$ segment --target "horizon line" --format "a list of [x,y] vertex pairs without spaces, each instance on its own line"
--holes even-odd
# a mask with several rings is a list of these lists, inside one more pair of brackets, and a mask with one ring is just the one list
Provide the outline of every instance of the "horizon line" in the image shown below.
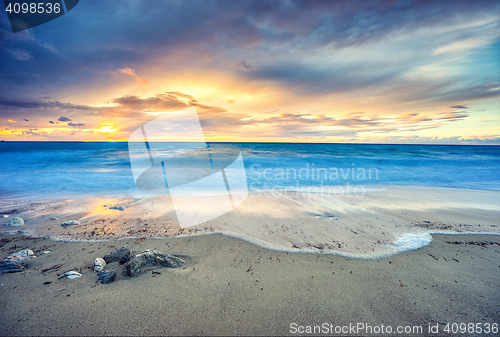
[[[343,144],[350,145],[418,145],[441,146],[500,146],[500,144],[454,144],[432,143],[376,143],[354,142],[260,142],[238,141],[205,141],[205,143],[232,143],[255,144],[332,144],[339,145]],[[108,141],[70,140],[14,140],[16,141],[8,140],[0,140],[0,143],[15,143],[13,142],[22,143],[30,143],[28,142],[37,143],[129,143],[129,141]],[[175,142],[171,141],[158,142],[156,141],[151,141],[147,143],[203,143],[201,142],[193,142],[179,141]],[[141,143],[135,141],[131,143]]]

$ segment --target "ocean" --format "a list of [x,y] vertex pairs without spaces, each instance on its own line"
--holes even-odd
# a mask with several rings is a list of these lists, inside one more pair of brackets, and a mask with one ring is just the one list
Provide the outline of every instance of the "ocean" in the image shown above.
[[[273,189],[303,190],[311,187],[362,186],[368,187],[387,186],[423,186],[491,190],[500,190],[500,146],[419,145],[342,144],[269,143],[208,143],[213,153],[236,147],[241,151],[244,163],[249,191],[254,192]],[[127,142],[0,142],[0,198],[4,198],[110,195],[139,195],[154,193],[141,191],[136,187],[131,168]],[[164,143],[165,156],[174,156],[182,148],[193,145],[182,143]]]

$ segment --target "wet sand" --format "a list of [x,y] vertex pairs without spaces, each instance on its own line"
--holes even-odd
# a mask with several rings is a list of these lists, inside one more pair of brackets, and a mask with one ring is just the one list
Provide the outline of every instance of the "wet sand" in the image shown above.
[[[0,233],[21,230],[29,237],[44,237],[61,240],[114,240],[118,239],[189,236],[218,233],[242,239],[264,248],[290,252],[312,252],[337,254],[348,257],[378,258],[427,244],[431,240],[430,233],[470,234],[475,233],[500,234],[500,191],[467,190],[463,189],[410,187],[369,188],[361,197],[352,193],[340,195],[330,194],[289,192],[261,194],[250,194],[244,203],[234,210],[216,218],[192,227],[185,228],[178,222],[171,197],[158,195],[147,197],[84,197],[50,200],[22,199],[0,201],[0,214],[9,214],[10,218],[17,216],[24,219],[25,225],[21,229],[2,225],[9,219],[0,219]],[[203,199],[194,199],[189,204],[189,211],[203,212],[206,205]],[[64,221],[79,220],[80,224],[64,227],[60,226]],[[125,210],[111,209],[112,205],[125,206]]]
[[[428,335],[428,325],[437,325],[441,336],[446,323],[500,323],[500,235],[434,235],[434,241],[428,246],[386,258],[371,260],[351,259],[334,255],[289,253],[267,250],[240,240],[218,234],[195,237],[126,240],[101,242],[58,242],[46,239],[31,239],[19,234],[3,234],[0,245],[0,259],[24,248],[32,249],[38,257],[29,260],[29,269],[24,272],[0,275],[0,335],[299,335],[289,326],[293,323],[303,327],[326,324],[334,326],[362,323],[375,327],[422,326],[424,335]],[[113,251],[126,243],[135,253],[154,248],[164,252],[183,256],[187,263],[185,269],[159,269],[160,274],[145,273],[133,278],[119,275],[111,284],[100,284],[91,268],[95,259]],[[82,270],[82,278],[58,280],[57,275],[68,269]],[[41,270],[63,263],[59,271],[45,273]],[[371,335],[363,329],[351,335]],[[106,267],[120,269],[116,262]],[[49,254],[40,254],[45,250],[50,250]]]

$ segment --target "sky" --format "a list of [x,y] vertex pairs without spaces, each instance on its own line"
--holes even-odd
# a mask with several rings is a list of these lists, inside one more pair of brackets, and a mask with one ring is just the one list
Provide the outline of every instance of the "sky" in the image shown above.
[[[468,144],[500,145],[500,1],[242,1],[177,1],[126,0],[114,1],[92,1],[84,0],[62,17],[25,31],[12,33],[6,12],[0,15],[0,139],[10,141],[127,141],[130,135],[144,124],[166,115],[175,122],[176,111],[195,106],[206,141],[239,142],[276,142]],[[179,131],[168,141],[189,141]]]

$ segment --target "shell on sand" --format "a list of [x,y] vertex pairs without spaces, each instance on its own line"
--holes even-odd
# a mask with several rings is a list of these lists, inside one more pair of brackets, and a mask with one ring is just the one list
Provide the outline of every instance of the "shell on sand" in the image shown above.
[[66,278],[71,279],[77,278],[82,276],[81,274],[75,271],[68,271],[64,273],[58,278],[68,277]]
[[99,272],[103,271],[104,267],[106,264],[105,260],[101,258],[96,258],[94,264],[94,270],[95,272]]

